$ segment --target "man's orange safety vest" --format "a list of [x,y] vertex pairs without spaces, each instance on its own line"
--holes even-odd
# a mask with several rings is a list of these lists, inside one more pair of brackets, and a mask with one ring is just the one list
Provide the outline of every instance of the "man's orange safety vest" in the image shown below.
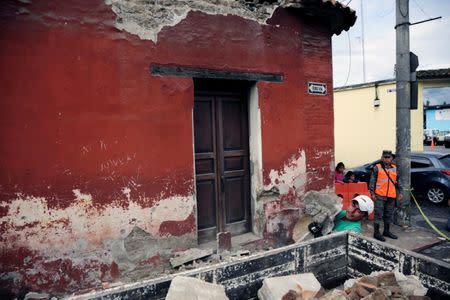
[[[381,164],[377,164],[378,171],[375,192],[375,194],[383,197],[396,198],[396,190],[395,185],[397,182],[397,172],[396,165],[392,164],[390,168],[383,168]],[[388,175],[391,179],[389,181]]]

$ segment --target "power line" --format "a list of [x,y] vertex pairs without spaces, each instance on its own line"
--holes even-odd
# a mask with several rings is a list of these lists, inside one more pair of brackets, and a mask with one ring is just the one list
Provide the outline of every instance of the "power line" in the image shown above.
[[363,81],[365,84],[366,80],[366,73],[365,54],[365,48],[364,29],[364,17],[363,4],[363,0],[361,0],[360,4],[361,10],[361,31],[362,47],[362,51],[363,69]]
[[424,14],[429,18],[431,18],[431,16],[427,13],[425,11],[418,3],[416,0],[413,0],[416,5],[422,12]]
[[394,5],[390,10],[381,14],[377,14],[377,17],[383,18],[393,13],[395,8]]

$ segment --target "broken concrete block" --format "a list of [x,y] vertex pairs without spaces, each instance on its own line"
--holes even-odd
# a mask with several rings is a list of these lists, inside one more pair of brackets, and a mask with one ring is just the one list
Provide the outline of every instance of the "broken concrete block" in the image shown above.
[[334,219],[337,214],[342,210],[342,199],[333,193],[322,193],[315,191],[309,191],[304,195],[303,200],[305,204],[305,213],[312,217],[313,221],[314,221],[322,225],[322,234],[327,234],[331,232],[334,225]]
[[305,273],[301,274],[277,277],[267,278],[263,280],[263,284],[261,288],[258,292],[258,296],[260,300],[271,300],[280,299],[287,294],[289,294],[291,290],[295,292],[302,297],[300,299],[306,300],[311,299],[321,290],[321,285],[312,273]]
[[312,217],[308,215],[302,215],[295,225],[293,230],[292,239],[296,242],[304,241],[313,238],[313,236],[308,229],[308,225],[313,222],[312,221]]
[[232,246],[231,239],[231,233],[229,232],[220,232],[218,233],[217,234],[217,251],[218,253],[222,253],[224,251],[231,251]]
[[182,299],[189,300],[203,300],[210,299],[221,300],[228,299],[225,293],[225,289],[223,286],[206,282],[196,278],[181,276],[176,276],[172,281],[165,300],[178,300]]
[[406,296],[425,296],[428,290],[420,281],[417,276],[411,275],[406,276],[403,274],[397,271],[394,272],[396,280],[396,281],[402,290],[402,294]]
[[204,249],[192,248],[185,251],[175,253],[175,257],[170,258],[170,262],[173,268],[174,267],[175,268],[187,263],[191,262],[195,260],[207,257],[213,254],[213,250],[211,249]]
[[380,274],[377,276],[378,280],[378,285],[382,287],[383,286],[393,286],[398,285],[396,279],[395,274],[392,272],[387,272]]

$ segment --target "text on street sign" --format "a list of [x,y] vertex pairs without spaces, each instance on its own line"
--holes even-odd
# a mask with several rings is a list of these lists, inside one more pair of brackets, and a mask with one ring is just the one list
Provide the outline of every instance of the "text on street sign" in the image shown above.
[[308,93],[311,94],[322,95],[326,95],[327,91],[327,88],[325,83],[308,82]]

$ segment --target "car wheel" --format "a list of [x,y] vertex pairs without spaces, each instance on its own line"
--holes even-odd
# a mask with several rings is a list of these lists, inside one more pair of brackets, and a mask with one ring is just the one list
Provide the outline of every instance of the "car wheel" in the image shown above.
[[428,200],[433,203],[435,204],[439,204],[443,202],[448,199],[448,193],[444,188],[434,185],[436,186],[431,186],[427,191],[426,195]]
[[446,148],[450,148],[450,142],[444,142],[445,149]]

